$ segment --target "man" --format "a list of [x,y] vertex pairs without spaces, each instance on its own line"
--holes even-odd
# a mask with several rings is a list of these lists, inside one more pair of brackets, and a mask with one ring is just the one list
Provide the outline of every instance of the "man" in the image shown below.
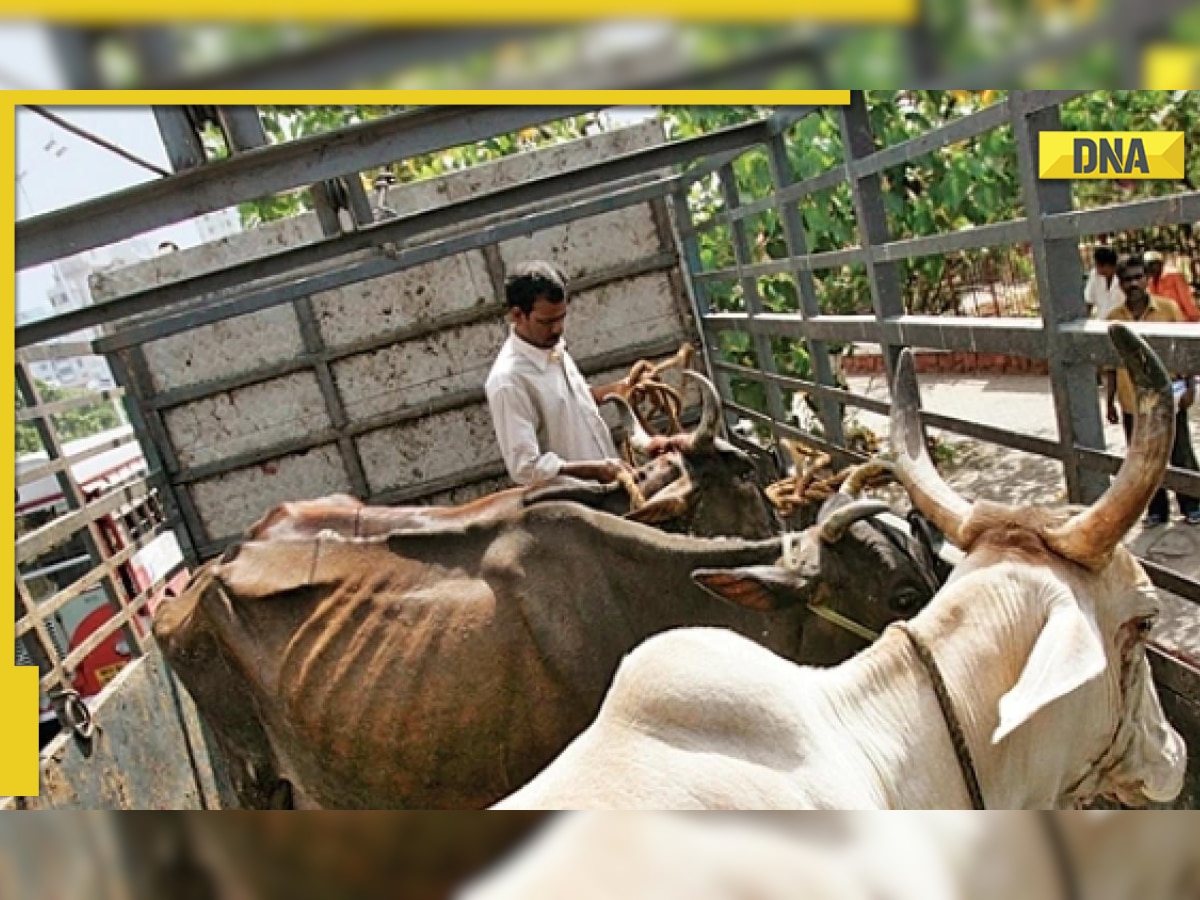
[[1155,250],[1145,253],[1144,259],[1148,281],[1148,289],[1151,294],[1170,299],[1174,301],[1187,321],[1194,322],[1200,321],[1200,312],[1193,298],[1190,287],[1180,272],[1174,269],[1166,270],[1163,255]]
[[[1139,256],[1123,258],[1117,267],[1116,274],[1125,298],[1124,303],[1109,314],[1109,321],[1160,322],[1186,322],[1175,301],[1148,292],[1145,265]],[[1195,378],[1189,375],[1173,375],[1178,401],[1174,442],[1170,461],[1172,466],[1193,471],[1199,470],[1191,443],[1188,419],[1188,411],[1194,402],[1196,389]],[[1131,433],[1136,409],[1135,393],[1131,378],[1125,369],[1107,371],[1107,418],[1110,423],[1122,423],[1128,441]],[[1148,513],[1142,523],[1145,528],[1164,525],[1170,519],[1170,504],[1166,489],[1160,487],[1151,502]],[[1200,525],[1200,498],[1177,493],[1175,497],[1187,524]],[[1115,400],[1119,401],[1121,412],[1119,416]]]
[[564,476],[604,482],[612,482],[629,467],[620,460],[608,427],[599,413],[597,402],[613,390],[611,386],[590,388],[567,351],[562,338],[567,312],[566,276],[555,266],[542,260],[517,265],[506,278],[505,291],[511,331],[488,376],[485,389],[500,449],[509,475],[516,484],[533,484]]
[[1125,301],[1115,276],[1116,267],[1118,259],[1116,252],[1109,246],[1097,246],[1093,253],[1094,266],[1088,277],[1085,288],[1084,297],[1090,316],[1102,320],[1106,319],[1110,313]]

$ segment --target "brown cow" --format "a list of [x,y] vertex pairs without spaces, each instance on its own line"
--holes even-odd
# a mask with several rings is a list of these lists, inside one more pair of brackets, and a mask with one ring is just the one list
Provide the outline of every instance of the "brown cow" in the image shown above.
[[[350,496],[339,494],[314,500],[288,501],[272,509],[245,532],[249,541],[313,537],[325,530],[347,537],[377,536],[400,530],[450,530],[502,520],[528,505],[557,500],[570,500],[672,532],[711,536],[733,536],[751,540],[771,537],[782,530],[774,508],[757,483],[754,462],[747,454],[718,436],[721,402],[714,386],[700,374],[685,369],[684,376],[698,381],[703,401],[702,419],[693,432],[674,437],[671,451],[645,463],[635,473],[632,485],[643,502],[631,506],[630,492],[620,484],[607,485],[564,478],[545,484],[506,489],[459,506],[369,507]],[[617,404],[635,449],[644,451],[650,442],[624,398],[612,394],[608,399]]]
[[[845,502],[820,525],[790,540],[703,539],[669,534],[571,503],[549,502],[523,508],[509,517],[448,528],[350,540],[330,532],[290,540],[248,541],[201,569],[186,593],[161,611],[154,629],[168,660],[190,692],[230,763],[230,774],[245,807],[286,805],[291,786],[298,805],[351,808],[479,808],[495,801],[530,778],[591,721],[623,656],[648,636],[685,624],[729,627],[792,659],[803,658],[807,603],[825,603],[877,630],[901,613],[910,614],[934,593],[935,584],[917,549],[891,541],[862,519],[881,510],[878,501]],[[692,581],[695,570],[736,568],[773,573],[782,555],[791,567],[789,578],[740,598],[765,610],[781,591],[797,603],[782,613],[755,612],[724,601]],[[870,603],[846,609],[842,596],[905,598],[903,610]],[[846,634],[838,659],[858,648],[859,638]]]

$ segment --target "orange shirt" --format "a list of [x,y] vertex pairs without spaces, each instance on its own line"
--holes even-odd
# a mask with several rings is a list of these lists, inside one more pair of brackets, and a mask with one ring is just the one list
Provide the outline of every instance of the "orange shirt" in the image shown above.
[[1200,310],[1193,298],[1191,289],[1179,271],[1166,271],[1157,279],[1147,279],[1147,289],[1149,293],[1173,300],[1179,308],[1187,321],[1194,322],[1200,321]]

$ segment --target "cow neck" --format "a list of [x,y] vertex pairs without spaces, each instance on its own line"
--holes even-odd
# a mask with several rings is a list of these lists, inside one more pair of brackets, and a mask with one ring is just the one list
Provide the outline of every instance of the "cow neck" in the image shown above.
[[977,770],[968,745],[963,727],[955,711],[943,676],[929,647],[906,622],[897,622],[892,625],[906,636],[926,671],[938,701],[974,810],[987,810],[980,785]]

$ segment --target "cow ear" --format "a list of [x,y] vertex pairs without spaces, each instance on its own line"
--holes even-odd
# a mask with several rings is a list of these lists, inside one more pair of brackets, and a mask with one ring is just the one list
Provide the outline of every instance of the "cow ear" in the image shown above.
[[717,598],[741,607],[759,612],[769,612],[785,609],[809,600],[816,580],[808,575],[773,566],[751,566],[734,569],[697,569],[691,575],[693,582]]
[[1102,640],[1093,622],[1082,612],[1073,597],[1054,604],[1016,684],[1000,701],[1000,723],[992,738],[993,744],[997,744],[1047,706],[1103,674],[1108,665]]

